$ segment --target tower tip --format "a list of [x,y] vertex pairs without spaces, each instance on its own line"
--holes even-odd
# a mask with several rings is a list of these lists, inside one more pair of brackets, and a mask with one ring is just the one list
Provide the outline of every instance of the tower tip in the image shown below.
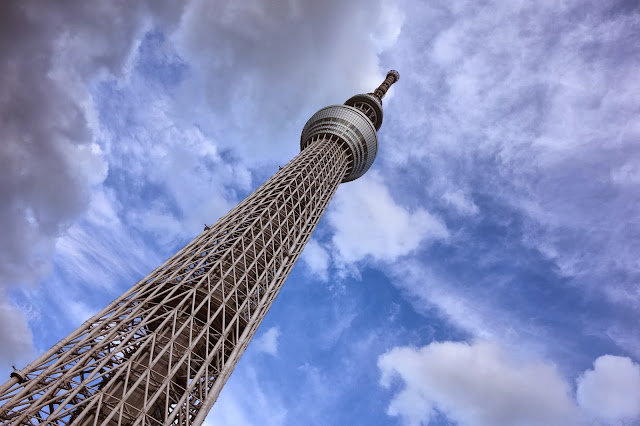
[[394,70],[391,70],[387,72],[387,77],[391,76],[394,77],[395,81],[394,82],[400,81],[399,80],[400,76],[398,71]]
[[383,98],[390,86],[399,80],[399,72],[395,70],[390,70],[387,74],[384,81],[375,90],[372,94],[381,102]]

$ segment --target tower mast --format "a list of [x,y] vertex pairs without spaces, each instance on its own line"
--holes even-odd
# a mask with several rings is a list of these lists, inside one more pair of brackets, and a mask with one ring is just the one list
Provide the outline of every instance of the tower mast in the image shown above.
[[12,425],[35,424],[76,425],[201,425],[290,272],[340,183],[354,180],[365,174],[375,159],[377,151],[377,132],[383,121],[382,99],[391,85],[399,79],[398,71],[390,71],[383,82],[373,93],[355,95],[343,104],[322,108],[309,119],[302,131],[299,154],[258,189],[177,253],[28,366],[11,374],[10,380],[0,387],[0,421]]

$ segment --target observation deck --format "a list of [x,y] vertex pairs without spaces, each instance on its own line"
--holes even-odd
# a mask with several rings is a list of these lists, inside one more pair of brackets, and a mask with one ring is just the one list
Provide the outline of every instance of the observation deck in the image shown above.
[[348,167],[342,182],[352,181],[364,175],[374,162],[378,151],[377,130],[382,126],[383,114],[382,99],[391,85],[399,80],[399,73],[394,70],[390,70],[382,84],[372,93],[358,94],[348,99],[344,105],[334,105],[323,108],[316,112],[306,123],[301,134],[300,147],[302,151],[312,142],[321,138],[339,143],[347,151]]

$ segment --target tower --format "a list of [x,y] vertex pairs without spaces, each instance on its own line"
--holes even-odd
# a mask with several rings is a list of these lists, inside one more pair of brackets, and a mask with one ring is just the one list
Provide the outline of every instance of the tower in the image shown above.
[[377,133],[383,118],[382,99],[390,86],[400,78],[396,71],[390,71],[381,85],[372,93],[353,96],[345,104],[323,107],[309,119],[302,131],[299,154],[258,189],[177,253],[28,366],[11,374],[10,380],[0,387],[0,421],[13,425],[31,424],[118,425],[197,425],[201,424],[290,272],[340,183],[355,180],[369,169],[377,154]]

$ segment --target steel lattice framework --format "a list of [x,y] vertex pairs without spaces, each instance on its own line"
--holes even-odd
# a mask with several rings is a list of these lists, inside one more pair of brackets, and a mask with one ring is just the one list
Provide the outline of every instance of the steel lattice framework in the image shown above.
[[400,77],[396,71],[390,71],[385,80],[373,93],[354,96],[344,104],[323,108],[311,117],[302,132],[301,153],[247,198],[162,265],[24,369],[12,372],[10,380],[0,387],[0,420],[6,424],[105,425],[197,425],[201,424],[290,272],[340,183],[356,179],[364,174],[372,164],[377,151],[377,132],[382,122],[382,99],[388,88]]

